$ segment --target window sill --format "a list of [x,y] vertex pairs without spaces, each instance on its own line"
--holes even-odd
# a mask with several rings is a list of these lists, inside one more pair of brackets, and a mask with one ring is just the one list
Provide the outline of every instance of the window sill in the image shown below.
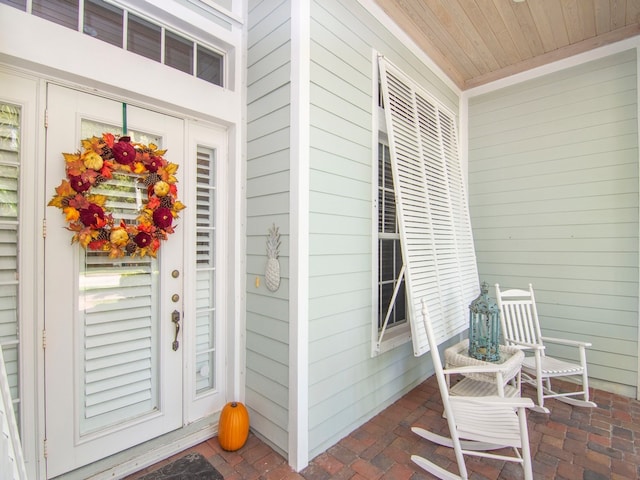
[[374,344],[372,347],[372,356],[376,356],[391,350],[401,345],[408,343],[411,339],[411,332],[409,323],[405,323],[388,330],[385,333],[383,341],[378,345]]

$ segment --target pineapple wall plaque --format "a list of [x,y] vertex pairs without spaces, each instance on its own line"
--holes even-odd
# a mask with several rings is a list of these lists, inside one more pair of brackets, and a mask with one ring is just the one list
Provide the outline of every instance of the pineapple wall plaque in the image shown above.
[[267,237],[267,261],[265,271],[265,283],[268,290],[274,292],[279,288],[280,282],[280,267],[278,258],[279,254],[280,236],[277,228],[274,223],[273,226],[269,229],[269,233]]

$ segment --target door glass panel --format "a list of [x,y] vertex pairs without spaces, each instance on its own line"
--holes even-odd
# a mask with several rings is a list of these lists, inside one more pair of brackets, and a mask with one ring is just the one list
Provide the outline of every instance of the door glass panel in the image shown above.
[[216,191],[215,166],[215,150],[199,147],[197,151],[197,200],[196,279],[196,378],[196,390],[198,394],[215,388],[215,370],[214,366],[215,350],[215,323],[216,319],[215,302],[215,221]]
[[78,0],[33,0],[32,7],[32,14],[69,28],[76,30],[78,29],[79,7]]
[[14,404],[14,410],[18,414],[20,401],[19,390],[19,363],[18,350],[19,346],[18,329],[18,296],[19,292],[18,259],[19,180],[20,117],[21,111],[19,107],[0,103],[0,344],[5,361],[11,394]]
[[86,0],[84,6],[84,25],[83,29],[84,33],[116,46],[122,47],[123,35],[123,10],[99,0]]
[[[81,320],[81,355],[78,364],[85,366],[81,374],[83,394],[80,434],[84,435],[128,421],[159,409],[158,379],[156,367],[159,363],[158,327],[159,269],[158,260],[152,257],[111,259],[108,253],[79,249],[80,261],[78,307]],[[138,182],[135,175],[117,172],[111,180],[93,187],[92,193],[107,196],[106,207],[113,215],[115,223],[124,220],[128,223],[135,223],[140,209],[146,199],[146,186]],[[84,120],[81,126],[83,138],[102,135],[104,131],[119,132],[117,127]],[[128,132],[134,142],[162,144],[160,138],[135,132]]]

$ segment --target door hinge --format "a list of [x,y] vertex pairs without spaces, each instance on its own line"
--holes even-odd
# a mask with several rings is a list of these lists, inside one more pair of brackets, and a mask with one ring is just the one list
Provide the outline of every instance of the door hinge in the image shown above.
[[48,457],[47,439],[45,438],[43,441],[43,455],[46,460]]
[[48,109],[45,109],[44,116],[44,127],[45,129],[48,128]]
[[47,344],[46,330],[44,328],[42,331],[42,347],[45,351]]
[[43,218],[42,223],[42,234],[43,238],[46,238],[47,231],[46,226],[46,218]]

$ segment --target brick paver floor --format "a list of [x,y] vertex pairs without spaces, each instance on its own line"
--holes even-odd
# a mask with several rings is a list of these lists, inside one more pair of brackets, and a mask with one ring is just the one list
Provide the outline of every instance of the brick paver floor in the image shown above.
[[[435,478],[411,462],[410,456],[414,453],[434,459],[445,467],[457,471],[452,451],[421,439],[410,430],[410,426],[417,425],[449,435],[446,422],[442,417],[442,405],[435,377],[431,377],[362,426],[310,462],[309,466],[299,473],[293,472],[288,466],[285,459],[252,434],[243,448],[235,452],[225,452],[218,445],[217,438],[213,438],[173,457],[126,478],[133,480],[184,454],[195,451],[205,456],[223,475],[225,480],[288,480],[292,479],[317,480],[419,480]],[[573,407],[555,400],[544,402],[551,411],[549,415],[528,411],[528,421],[535,479],[598,480],[605,479],[626,480],[640,478],[640,401],[598,390],[592,390],[591,396],[599,408]],[[521,466],[513,463],[475,457],[465,459],[471,480],[515,480],[523,478]],[[530,386],[523,386],[523,396],[533,396],[534,392]]]

